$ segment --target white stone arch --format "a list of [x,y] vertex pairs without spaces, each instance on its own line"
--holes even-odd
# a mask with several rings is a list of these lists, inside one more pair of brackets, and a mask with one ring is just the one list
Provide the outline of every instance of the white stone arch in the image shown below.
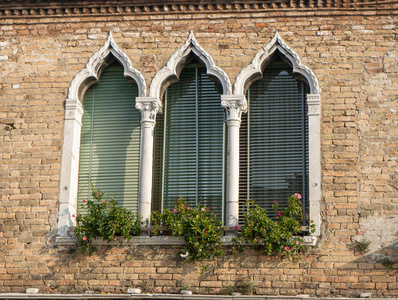
[[116,59],[123,65],[124,71],[124,75],[127,79],[134,80],[138,86],[138,97],[146,97],[146,85],[144,77],[139,71],[132,67],[132,64],[129,58],[117,45],[114,40],[111,32],[110,32],[106,41],[102,47],[90,58],[85,67],[85,68],[75,75],[68,90],[68,98],[81,100],[85,92],[90,86],[99,81],[100,76],[103,70]]
[[222,69],[216,66],[211,56],[199,45],[194,36],[192,30],[185,42],[176,52],[175,51],[169,59],[165,67],[158,72],[153,79],[149,88],[149,96],[154,98],[161,99],[163,93],[170,84],[178,80],[178,78],[187,61],[190,57],[192,52],[199,60],[205,64],[208,75],[218,79],[222,86],[224,95],[228,95],[232,94],[232,86],[228,76]]
[[113,62],[117,60],[123,65],[124,71],[124,76],[129,80],[135,81],[138,86],[138,93],[139,97],[146,97],[146,85],[145,80],[141,73],[132,67],[132,63],[128,57],[116,44],[110,32],[107,39],[104,44],[88,61],[84,69],[77,73],[72,80],[68,92],[68,97],[65,102],[65,111],[64,134],[60,183],[58,231],[59,240],[67,238],[70,230],[74,225],[74,220],[73,215],[76,214],[77,198],[80,143],[82,120],[83,110],[82,101],[85,91],[92,85],[99,81],[102,71]]
[[234,94],[239,95],[244,95],[248,87],[254,82],[262,78],[264,69],[273,57],[273,54],[279,51],[284,58],[288,59],[293,69],[293,73],[299,74],[304,77],[309,85],[311,94],[319,94],[320,92],[318,81],[315,75],[311,69],[303,65],[298,55],[285,43],[277,31],[271,41],[256,54],[250,64],[239,73],[234,84]]
[[309,187],[310,197],[309,201],[310,207],[310,219],[315,223],[315,231],[314,235],[320,235],[321,219],[321,138],[320,132],[321,116],[321,111],[320,90],[317,78],[312,70],[302,64],[298,55],[285,43],[277,31],[271,41],[256,54],[250,64],[239,72],[234,85],[234,97],[241,99],[245,99],[246,92],[248,88],[253,82],[262,78],[267,65],[271,62],[275,53],[279,52],[283,57],[289,61],[295,74],[298,74],[307,81],[310,89],[310,93],[306,95],[308,108],[309,134]]

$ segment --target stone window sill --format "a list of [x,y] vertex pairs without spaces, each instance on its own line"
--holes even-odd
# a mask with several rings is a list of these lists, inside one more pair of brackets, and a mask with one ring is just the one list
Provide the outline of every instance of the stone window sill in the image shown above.
[[[148,235],[133,236],[129,241],[123,239],[123,245],[129,246],[146,245],[184,245],[183,237],[169,236],[150,236],[149,233],[152,229],[147,227],[143,231],[143,233],[147,232]],[[73,246],[77,244],[77,238],[73,234],[73,230],[70,230],[67,237],[57,236],[55,243],[56,246]],[[232,245],[231,239],[234,237],[236,232],[235,229],[226,229],[226,235],[221,238],[222,245]],[[314,235],[304,236],[303,239],[302,245],[309,246],[315,246],[317,242],[318,237]],[[93,244],[96,246],[105,245],[113,245],[117,246],[120,245],[120,241],[116,241],[108,242],[102,239],[96,239]]]

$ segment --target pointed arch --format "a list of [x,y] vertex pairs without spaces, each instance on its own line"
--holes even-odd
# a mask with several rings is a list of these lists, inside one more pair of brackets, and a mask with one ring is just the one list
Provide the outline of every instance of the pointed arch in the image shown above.
[[309,85],[311,94],[319,94],[320,91],[318,81],[312,70],[302,64],[298,55],[285,43],[277,31],[271,41],[256,54],[250,64],[239,73],[234,84],[234,94],[239,95],[244,95],[248,87],[255,81],[262,78],[265,67],[272,58],[274,53],[278,51],[287,59],[288,59],[293,69],[293,73],[299,74],[304,77]]
[[76,212],[77,201],[78,181],[81,133],[83,110],[82,101],[84,94],[89,87],[99,81],[101,74],[108,65],[117,60],[123,65],[124,75],[128,80],[134,80],[138,87],[138,95],[142,97],[146,97],[146,87],[145,80],[141,73],[132,67],[132,63],[128,57],[116,44],[110,31],[106,41],[102,47],[89,59],[84,69],[77,73],[72,80],[68,92],[68,97],[65,102],[65,111],[64,134],[62,157],[59,202],[58,238],[62,239],[68,236],[70,230],[74,225],[74,220],[73,216]]
[[178,78],[187,61],[190,57],[192,52],[199,60],[205,64],[208,75],[217,78],[221,84],[223,89],[223,94],[232,94],[232,88],[231,83],[226,73],[220,68],[216,66],[211,56],[199,45],[194,36],[192,30],[185,42],[176,52],[175,51],[169,59],[165,67],[156,74],[151,83],[149,90],[149,96],[160,99],[163,93],[170,84],[178,80]]
[[85,92],[89,87],[99,81],[100,76],[103,70],[116,59],[121,63],[124,69],[124,75],[126,78],[134,80],[137,84],[139,92],[139,97],[146,97],[146,85],[144,77],[139,71],[132,67],[132,64],[128,56],[119,48],[114,40],[111,32],[109,32],[108,38],[104,44],[88,61],[84,69],[77,73],[73,79],[69,88],[68,95],[68,99],[82,99]]
[[309,191],[310,219],[315,223],[315,229],[314,236],[320,235],[321,219],[321,134],[320,130],[321,114],[321,110],[320,89],[318,81],[313,71],[301,63],[299,56],[285,43],[277,31],[271,41],[256,54],[249,65],[240,71],[236,79],[234,86],[234,97],[240,97],[244,100],[248,88],[253,82],[262,78],[267,66],[274,58],[274,54],[279,53],[291,66],[294,74],[298,75],[307,82],[309,88],[309,92],[306,96],[306,102],[308,110],[308,137],[309,159]]

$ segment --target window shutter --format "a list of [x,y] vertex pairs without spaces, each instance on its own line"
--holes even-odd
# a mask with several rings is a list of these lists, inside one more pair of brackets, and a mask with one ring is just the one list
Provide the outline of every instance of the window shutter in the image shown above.
[[84,108],[80,153],[79,184],[78,199],[80,204],[83,199],[90,199],[90,183],[110,196],[114,196],[116,201],[125,208],[137,212],[140,135],[140,123],[141,117],[140,113],[135,107],[135,99],[138,95],[138,88],[136,84],[128,82],[123,75],[123,68],[119,65],[112,65],[104,71],[99,82],[88,89],[85,95],[83,104]]
[[241,130],[240,168],[241,188],[240,196],[242,205],[246,199],[254,200],[257,204],[266,209],[269,216],[275,217],[272,207],[274,200],[282,207],[286,206],[288,197],[295,193],[303,194],[303,211],[308,213],[308,123],[306,99],[305,95],[309,87],[304,82],[296,80],[292,73],[292,68],[280,59],[268,66],[264,72],[264,77],[251,85],[247,93],[248,105],[248,113],[243,115]]
[[220,99],[221,86],[208,78],[204,68],[191,65],[183,70],[177,83],[170,85],[165,94],[165,107],[163,115],[158,116],[155,135],[154,184],[153,194],[154,198],[154,209],[161,207],[173,208],[177,200],[181,196],[192,206],[199,204],[210,206],[212,211],[222,217],[224,194],[224,145],[225,141],[224,114]]

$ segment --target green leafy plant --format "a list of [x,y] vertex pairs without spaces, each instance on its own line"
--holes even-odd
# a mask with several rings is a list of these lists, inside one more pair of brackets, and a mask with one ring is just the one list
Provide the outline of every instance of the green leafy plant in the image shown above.
[[151,216],[151,223],[154,227],[153,235],[159,233],[158,227],[162,225],[167,227],[173,236],[182,236],[185,242],[185,244],[182,250],[182,254],[187,254],[187,261],[200,261],[209,258],[213,255],[219,256],[223,254],[223,252],[220,248],[221,244],[221,238],[224,230],[221,221],[210,211],[208,207],[199,205],[197,208],[190,208],[187,204],[181,197],[172,211],[166,208],[161,212],[154,212]]
[[[244,210],[244,224],[240,229],[238,236],[232,239],[235,251],[240,252],[244,250],[246,245],[249,245],[263,254],[272,255],[281,255],[284,257],[296,257],[301,253],[308,249],[301,244],[303,240],[301,236],[302,231],[301,228],[302,215],[301,194],[296,194],[289,197],[287,207],[281,210],[276,202],[272,207],[277,215],[275,220],[268,217],[265,210],[257,205],[252,201],[247,201]],[[309,231],[314,232],[314,224],[309,225]]]
[[391,261],[391,259],[387,257],[383,259],[381,263],[384,267],[392,269],[390,268],[393,268],[394,263],[395,262]]
[[236,282],[234,286],[230,285],[225,288],[222,292],[222,294],[227,295],[232,295],[235,293],[239,293],[245,295],[252,295],[256,294],[256,290],[253,283],[250,279],[250,277],[246,277],[242,279],[241,279]]
[[250,279],[251,278],[247,277],[240,280],[236,283],[236,287],[238,292],[245,295],[252,295],[256,294],[256,290],[253,283]]
[[[141,231],[141,217],[128,210],[119,206],[113,198],[109,198],[105,193],[92,187],[91,192],[92,199],[84,200],[80,207],[88,213],[84,214],[77,214],[76,219],[76,225],[74,229],[74,234],[78,240],[80,248],[87,253],[91,254],[96,251],[96,247],[93,246],[93,242],[98,236],[109,242],[118,240],[118,236],[129,240],[133,236],[139,235]],[[119,238],[119,242],[122,244],[123,240]]]
[[223,291],[222,289],[222,294],[225,295],[232,295],[235,291],[235,287],[230,285],[228,287],[227,285]]
[[353,244],[354,250],[355,250],[361,253],[365,253],[369,251],[369,246],[371,243],[371,241],[363,240],[361,241],[354,241],[354,246]]

